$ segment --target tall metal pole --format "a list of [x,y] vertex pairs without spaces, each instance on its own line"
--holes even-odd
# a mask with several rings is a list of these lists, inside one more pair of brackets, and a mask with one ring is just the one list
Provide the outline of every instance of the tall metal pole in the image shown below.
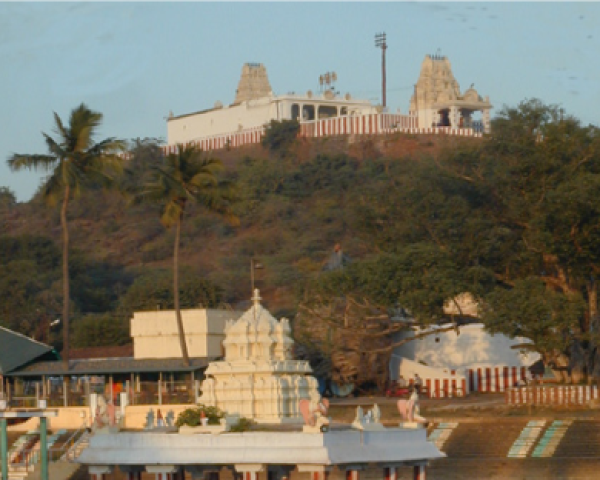
[[376,47],[381,48],[382,52],[382,105],[384,108],[387,106],[386,97],[386,51],[387,47],[386,38],[386,34],[387,33],[383,32],[375,35],[375,43]]
[[43,415],[40,419],[40,439],[41,461],[41,480],[48,480],[48,456],[47,433],[47,419]]
[[0,445],[1,443],[1,456],[2,476],[2,480],[8,480],[8,467],[7,430],[7,418],[0,418],[1,432]]

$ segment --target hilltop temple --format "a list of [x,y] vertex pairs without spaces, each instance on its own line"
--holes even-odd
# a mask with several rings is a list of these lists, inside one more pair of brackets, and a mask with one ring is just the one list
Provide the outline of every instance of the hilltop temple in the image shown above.
[[442,127],[465,128],[473,127],[473,113],[480,111],[482,116],[481,122],[484,131],[489,134],[490,128],[490,111],[492,107],[489,101],[489,97],[482,98],[472,86],[461,95],[459,85],[452,72],[450,61],[445,56],[433,55],[427,55],[422,63],[420,75],[410,102],[410,112],[415,112],[418,118],[419,127],[423,128],[434,127]]
[[[274,93],[268,78],[266,67],[259,63],[247,63],[243,65],[240,78],[233,103],[226,105],[219,101],[215,102],[213,108],[177,116],[170,114],[167,121],[167,143],[171,146],[181,143],[196,142],[204,149],[213,149],[259,142],[266,125],[272,121],[297,120],[301,123],[301,135],[319,137],[323,136],[355,134],[376,134],[409,129],[414,133],[432,133],[431,128],[437,128],[438,133],[472,135],[490,131],[490,113],[491,105],[488,97],[482,98],[472,86],[461,94],[458,82],[454,78],[448,58],[436,55],[427,55],[423,62],[408,114],[391,113],[381,106],[372,104],[369,100],[354,99],[349,92],[341,96],[334,86],[329,84],[319,92],[308,91],[303,94],[291,93],[280,95]],[[481,118],[474,119],[474,112],[481,112]]]
[[194,113],[177,116],[169,116],[167,123],[169,145],[201,140],[203,138],[257,129],[261,129],[272,120],[284,120],[297,119],[304,123],[328,118],[377,113],[378,109],[367,100],[355,100],[348,93],[342,97],[328,89],[319,94],[309,90],[304,94],[290,93],[276,96],[271,89],[265,65],[255,63],[247,63],[243,66],[234,102],[226,107],[220,102],[216,102],[213,108]]

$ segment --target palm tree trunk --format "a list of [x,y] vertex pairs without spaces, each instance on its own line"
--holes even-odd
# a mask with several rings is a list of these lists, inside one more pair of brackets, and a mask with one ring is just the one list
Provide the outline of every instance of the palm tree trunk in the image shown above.
[[174,266],[173,270],[174,280],[174,306],[176,315],[179,339],[180,343],[184,366],[189,367],[190,365],[190,361],[187,348],[183,323],[180,309],[179,294],[178,264],[179,248],[182,217],[182,213],[181,212],[176,224],[176,234],[174,250]]
[[68,257],[69,245],[69,237],[66,213],[70,191],[68,184],[65,189],[64,197],[61,209],[61,224],[63,240],[63,310],[62,314],[63,330],[63,359],[66,371],[69,369],[69,306],[70,294],[69,271],[68,267],[69,263]]

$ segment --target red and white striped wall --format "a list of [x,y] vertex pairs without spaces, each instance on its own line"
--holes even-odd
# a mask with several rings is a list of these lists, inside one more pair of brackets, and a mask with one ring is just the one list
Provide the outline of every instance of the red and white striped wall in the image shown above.
[[599,398],[598,386],[580,385],[553,385],[551,386],[532,386],[508,389],[506,392],[506,403],[509,405],[551,405],[555,406],[570,405],[587,405],[591,400]]
[[[412,114],[407,115],[383,113],[379,114],[371,114],[336,117],[301,123],[299,137],[314,137],[318,138],[343,135],[366,135],[399,133],[418,134],[437,134],[458,136],[481,137],[481,134],[469,128],[454,129],[446,127],[418,128],[418,118]],[[266,128],[262,126],[214,136],[200,138],[189,142],[205,151],[219,150],[226,148],[235,148],[246,145],[260,144]],[[177,152],[177,145],[169,145],[161,148],[165,155]]]
[[467,369],[467,375],[469,386],[469,391],[474,392],[503,392],[510,388],[518,385],[521,380],[525,381],[527,377],[527,367],[518,367],[496,366],[492,367],[471,369]]
[[456,374],[452,372],[452,378],[443,377],[441,378],[423,378],[423,384],[426,388],[430,398],[447,398],[457,396],[464,396],[469,393],[467,381],[465,377]]

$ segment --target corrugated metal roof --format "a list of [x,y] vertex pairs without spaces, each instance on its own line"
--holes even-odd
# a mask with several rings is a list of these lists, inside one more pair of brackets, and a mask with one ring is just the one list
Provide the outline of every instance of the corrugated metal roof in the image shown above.
[[37,362],[20,369],[12,371],[7,376],[21,377],[72,375],[96,375],[116,373],[132,373],[185,372],[195,371],[206,368],[209,362],[216,358],[191,358],[189,367],[184,366],[182,358],[154,359],[136,359],[129,357],[121,357],[119,358],[81,359],[69,360],[69,369],[67,372],[62,361]]
[[43,356],[49,352],[53,351],[52,347],[32,339],[26,336],[0,326],[0,374],[5,375],[9,373],[13,370],[26,365],[38,358]]

